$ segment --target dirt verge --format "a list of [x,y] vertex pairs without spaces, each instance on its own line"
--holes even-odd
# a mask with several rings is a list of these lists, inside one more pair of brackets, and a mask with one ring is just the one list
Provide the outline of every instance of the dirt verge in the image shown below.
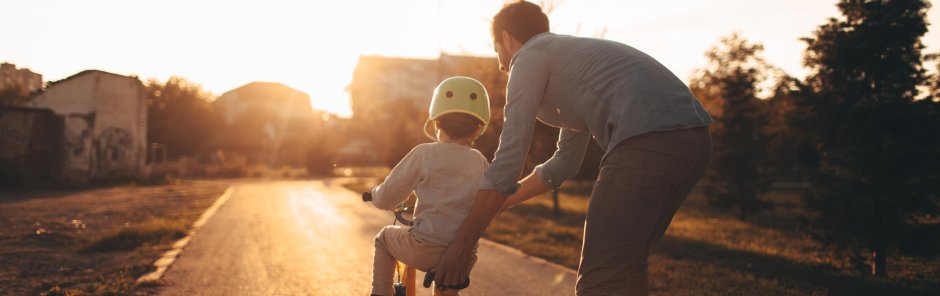
[[193,221],[224,192],[231,182],[219,181],[183,181],[173,185],[151,186],[125,186],[75,191],[36,191],[0,194],[0,240],[0,285],[0,295],[111,295],[148,294],[152,288],[133,286],[137,277],[152,270],[152,262],[177,239],[186,233]]

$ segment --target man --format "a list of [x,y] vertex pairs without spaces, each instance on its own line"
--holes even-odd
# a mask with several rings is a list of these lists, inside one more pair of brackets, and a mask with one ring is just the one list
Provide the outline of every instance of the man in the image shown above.
[[[460,283],[466,275],[473,247],[491,221],[500,210],[555,188],[577,172],[592,136],[605,151],[586,215],[584,238],[577,287],[577,295],[648,295],[647,260],[650,245],[661,238],[681,203],[704,172],[712,148],[707,127],[711,122],[710,117],[685,84],[653,58],[627,45],[607,40],[557,35],[548,32],[548,18],[537,5],[522,1],[505,5],[493,18],[491,30],[501,70],[509,70],[504,125],[493,161],[482,179],[473,209],[459,230],[457,238],[444,252],[437,266],[436,282],[449,286]],[[536,119],[561,129],[556,153],[517,184],[531,140]]]

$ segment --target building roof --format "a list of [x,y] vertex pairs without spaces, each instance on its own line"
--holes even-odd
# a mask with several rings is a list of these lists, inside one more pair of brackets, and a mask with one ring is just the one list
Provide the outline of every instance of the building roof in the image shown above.
[[95,69],[89,69],[77,73],[62,79],[55,81],[49,82],[50,86],[59,83],[72,79],[89,74],[95,74],[93,73],[103,74],[125,78],[139,80],[136,76],[127,76],[113,73]]
[[137,80],[139,82],[141,81],[135,76],[126,76],[95,69],[88,69],[59,80],[53,81],[48,82],[47,86],[32,93],[31,94],[29,100],[32,100],[42,95],[49,88],[53,87],[57,84],[89,74],[102,74],[124,78]]
[[310,96],[303,92],[278,82],[252,82],[247,84],[226,92],[211,103],[217,105],[223,105],[235,102],[241,103],[260,104],[282,104],[290,106],[297,107],[307,110],[311,110],[310,100]]

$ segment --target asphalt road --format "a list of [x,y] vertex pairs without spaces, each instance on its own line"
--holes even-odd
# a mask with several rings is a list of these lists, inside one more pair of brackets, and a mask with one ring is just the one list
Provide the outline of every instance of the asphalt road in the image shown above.
[[[195,236],[164,276],[167,285],[159,290],[161,295],[369,295],[374,236],[382,227],[391,223],[394,215],[362,202],[359,195],[343,188],[337,179],[324,181],[270,182],[237,185],[233,195]],[[572,271],[491,242],[482,241],[478,253],[478,262],[471,274],[472,286],[462,291],[460,295],[573,295],[576,274]],[[416,295],[431,295],[430,291],[421,287]],[[419,270],[418,278],[425,276]]]

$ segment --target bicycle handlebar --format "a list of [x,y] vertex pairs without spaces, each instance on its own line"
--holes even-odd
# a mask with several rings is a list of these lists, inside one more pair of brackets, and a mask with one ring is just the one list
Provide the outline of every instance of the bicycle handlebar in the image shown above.
[[[393,211],[395,215],[397,221],[401,222],[404,225],[409,226],[413,226],[413,221],[408,219],[404,217],[402,213],[407,209],[402,205],[398,205],[400,206]],[[373,200],[371,192],[362,192],[362,198],[363,202],[369,202]]]

